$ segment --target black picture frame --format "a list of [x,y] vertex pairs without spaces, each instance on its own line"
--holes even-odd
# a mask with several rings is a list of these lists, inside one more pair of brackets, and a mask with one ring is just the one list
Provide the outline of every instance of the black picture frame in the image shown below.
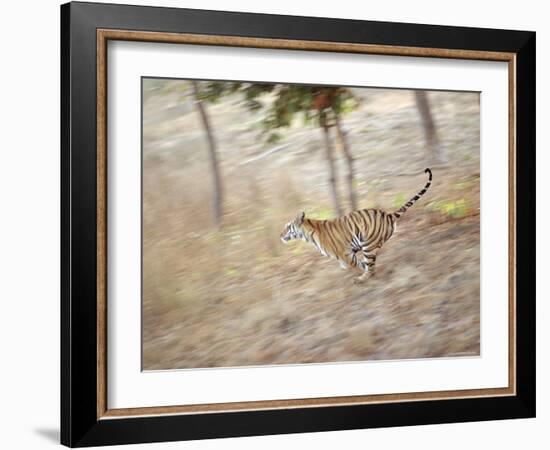
[[[380,427],[535,417],[535,81],[535,48],[536,34],[532,32],[288,16],[75,2],[61,5],[61,443],[71,447],[338,430]],[[365,44],[392,46],[509,52],[516,54],[516,275],[516,395],[510,396],[420,401],[194,414],[163,415],[106,419],[97,416],[98,351],[97,314],[97,217],[96,58],[98,29],[129,30]]]

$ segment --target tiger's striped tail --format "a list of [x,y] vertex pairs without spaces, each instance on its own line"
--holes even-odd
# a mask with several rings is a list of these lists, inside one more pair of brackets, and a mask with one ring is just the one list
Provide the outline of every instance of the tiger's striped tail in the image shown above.
[[399,209],[393,213],[394,216],[397,220],[402,215],[423,196],[431,185],[432,177],[432,173],[430,169],[426,167],[425,172],[429,174],[429,178],[428,181],[422,190],[420,191]]

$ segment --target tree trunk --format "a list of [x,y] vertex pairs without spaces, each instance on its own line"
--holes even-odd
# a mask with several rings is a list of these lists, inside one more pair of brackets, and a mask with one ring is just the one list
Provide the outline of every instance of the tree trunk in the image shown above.
[[347,181],[348,193],[351,210],[354,211],[357,209],[357,203],[355,191],[354,186],[354,164],[353,157],[350,150],[346,132],[343,130],[339,116],[335,114],[335,121],[336,131],[340,145],[342,149],[346,160],[348,172],[347,175]]
[[213,214],[215,227],[220,229],[222,218],[222,213],[223,191],[218,159],[216,142],[212,130],[207,112],[203,103],[199,96],[199,88],[196,81],[191,81],[196,106],[201,118],[202,123],[207,137],[209,151],[211,171],[213,180]]
[[339,198],[336,181],[336,168],[335,164],[333,147],[329,131],[329,127],[326,120],[326,116],[323,112],[321,115],[321,126],[323,133],[325,143],[325,147],[327,160],[329,164],[329,185],[330,185],[333,202],[336,214],[338,217],[342,215],[342,211]]
[[446,158],[442,151],[433,117],[431,111],[426,91],[419,90],[415,90],[415,95],[416,103],[421,119],[424,131],[425,143],[434,161],[440,163],[446,163]]

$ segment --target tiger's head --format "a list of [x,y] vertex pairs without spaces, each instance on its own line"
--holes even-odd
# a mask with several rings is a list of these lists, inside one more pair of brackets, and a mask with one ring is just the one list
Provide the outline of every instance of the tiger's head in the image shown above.
[[296,239],[301,239],[304,235],[302,230],[302,226],[305,216],[305,212],[300,212],[293,221],[287,223],[284,227],[283,231],[280,236],[282,242],[286,244],[289,240]]

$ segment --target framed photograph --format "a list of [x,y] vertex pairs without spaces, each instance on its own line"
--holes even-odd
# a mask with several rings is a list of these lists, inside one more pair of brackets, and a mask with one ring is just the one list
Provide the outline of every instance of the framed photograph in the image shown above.
[[61,6],[61,175],[62,228],[61,369],[61,442],[70,447],[535,417],[535,32],[70,2]]

